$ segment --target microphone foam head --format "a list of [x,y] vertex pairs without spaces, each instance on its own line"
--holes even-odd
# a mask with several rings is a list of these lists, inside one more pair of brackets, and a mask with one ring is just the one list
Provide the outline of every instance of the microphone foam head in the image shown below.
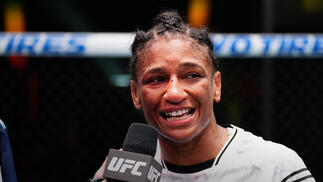
[[127,151],[137,153],[145,154],[154,157],[154,156],[156,152],[157,139],[158,135],[158,131],[154,128],[153,127],[146,124],[138,123],[135,123],[131,124],[128,130],[122,147],[124,151]]

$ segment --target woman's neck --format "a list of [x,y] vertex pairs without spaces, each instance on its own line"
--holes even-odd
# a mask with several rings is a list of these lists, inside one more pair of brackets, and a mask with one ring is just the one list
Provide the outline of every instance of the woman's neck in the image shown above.
[[175,164],[180,165],[191,165],[200,163],[211,159],[216,157],[225,143],[228,137],[228,134],[226,129],[216,124],[215,120],[214,122],[210,122],[208,126],[200,134],[190,141],[186,143],[175,143],[171,141],[164,138],[160,138],[160,143],[162,156],[165,161]]

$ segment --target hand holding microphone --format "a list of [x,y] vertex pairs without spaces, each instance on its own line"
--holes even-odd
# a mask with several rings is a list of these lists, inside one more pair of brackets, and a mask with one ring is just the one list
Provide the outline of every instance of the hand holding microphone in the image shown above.
[[158,135],[158,131],[149,125],[137,123],[133,123],[129,128],[121,150],[110,149],[108,156],[105,162],[101,167],[96,174],[96,177],[98,172],[102,175],[102,171],[104,178],[107,178],[109,182],[118,181],[143,182],[159,182],[161,177],[162,169],[161,165],[153,158],[156,152],[157,139]]

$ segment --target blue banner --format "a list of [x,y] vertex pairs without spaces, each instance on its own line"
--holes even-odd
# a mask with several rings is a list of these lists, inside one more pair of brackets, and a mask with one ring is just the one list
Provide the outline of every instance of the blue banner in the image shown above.
[[[0,33],[0,56],[20,55],[31,56],[36,56],[89,57],[131,57],[130,46],[134,37],[134,33],[44,33],[38,33]],[[263,58],[270,57],[277,57],[312,58],[323,57],[323,34],[209,34],[214,46],[214,52],[217,57],[232,57],[236,58],[253,57]]]

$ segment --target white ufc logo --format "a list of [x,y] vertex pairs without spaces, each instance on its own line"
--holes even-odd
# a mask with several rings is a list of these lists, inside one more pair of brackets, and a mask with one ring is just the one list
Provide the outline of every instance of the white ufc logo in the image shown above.
[[147,177],[149,180],[153,182],[153,181],[156,182],[158,181],[158,179],[161,175],[161,174],[157,169],[152,166],[151,166]]
[[142,172],[138,171],[141,166],[146,166],[147,164],[146,162],[131,160],[132,159],[127,159],[115,157],[113,157],[107,168],[108,170],[117,172],[117,171],[124,174],[127,169],[131,170],[131,174],[133,175],[140,176],[142,175]]

